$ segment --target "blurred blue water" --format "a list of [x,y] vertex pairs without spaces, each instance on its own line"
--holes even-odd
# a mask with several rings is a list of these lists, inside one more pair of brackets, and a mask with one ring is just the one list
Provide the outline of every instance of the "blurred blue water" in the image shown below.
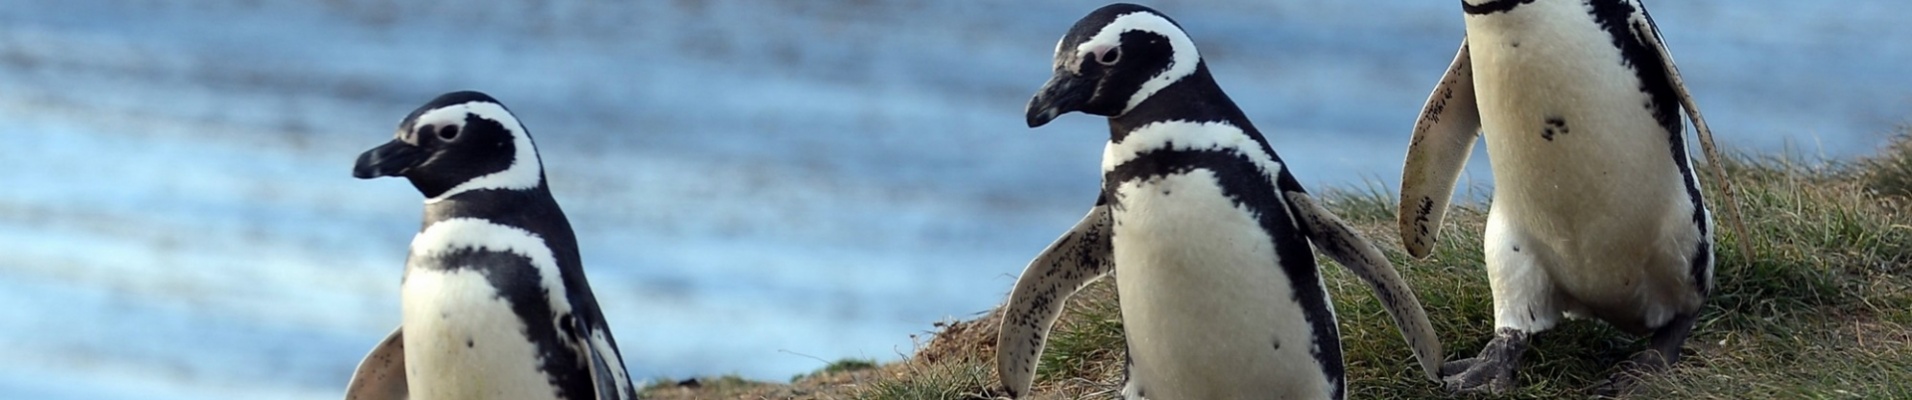
[[[1025,261],[1080,216],[1091,199],[1104,127],[1096,118],[1072,116],[1037,131],[1022,127],[1021,106],[1047,72],[1055,38],[1095,2],[865,0],[851,2],[653,1],[634,4],[343,0],[212,0],[188,2],[72,0],[0,4],[0,345],[0,398],[335,398],[359,356],[398,322],[397,285],[405,246],[417,226],[419,198],[402,180],[354,181],[345,172],[356,153],[385,140],[401,116],[441,91],[487,90],[510,105],[537,135],[556,192],[578,230],[590,276],[637,377],[734,373],[779,380],[841,357],[898,358],[937,319],[977,314],[998,302]],[[1317,188],[1392,187],[1413,116],[1460,40],[1460,20],[1452,1],[1238,1],[1156,3],[1191,31],[1222,83],[1271,139],[1304,182]],[[1776,0],[1657,1],[1652,9],[1720,139],[1734,149],[1835,157],[1867,153],[1912,111],[1912,45],[1903,2],[1852,2],[1836,7]],[[1475,162],[1470,181],[1485,183],[1485,162]]]

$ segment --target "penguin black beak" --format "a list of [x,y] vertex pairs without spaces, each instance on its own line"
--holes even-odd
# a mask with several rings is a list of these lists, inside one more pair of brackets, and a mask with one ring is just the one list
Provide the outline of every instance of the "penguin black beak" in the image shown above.
[[364,152],[358,158],[353,171],[353,176],[360,179],[369,179],[388,176],[397,176],[406,172],[415,167],[425,159],[426,152],[419,147],[394,139],[394,140]]
[[1058,68],[1053,76],[1037,93],[1028,104],[1026,109],[1028,126],[1032,128],[1043,126],[1063,114],[1081,110],[1093,95],[1096,82],[1064,69]]

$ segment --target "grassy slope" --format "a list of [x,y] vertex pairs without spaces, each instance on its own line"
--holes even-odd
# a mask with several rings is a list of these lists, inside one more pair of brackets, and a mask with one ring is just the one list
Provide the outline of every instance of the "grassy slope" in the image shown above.
[[[1881,156],[1839,165],[1808,165],[1783,159],[1756,159],[1729,164],[1756,252],[1750,261],[1737,252],[1738,236],[1726,230],[1719,239],[1717,289],[1685,351],[1687,358],[1670,373],[1648,378],[1629,398],[1741,399],[1746,398],[1912,398],[1912,139],[1901,138]],[[647,391],[652,397],[670,399],[709,398],[952,399],[986,397],[995,380],[991,365],[996,320],[988,318],[939,324],[940,331],[910,359],[888,365],[846,369],[841,363],[787,385],[730,380],[695,388],[660,383]],[[1419,293],[1453,358],[1471,355],[1488,339],[1491,305],[1479,250],[1485,206],[1463,205],[1451,210],[1440,246],[1429,260],[1409,261],[1398,249],[1390,194],[1342,192],[1329,195],[1331,207],[1384,247]],[[1448,397],[1438,386],[1422,379],[1402,341],[1369,291],[1344,269],[1322,260],[1339,313],[1350,380],[1350,399],[1412,399]],[[1104,280],[1073,299],[1043,357],[1035,398],[1104,398],[1120,381],[1121,326],[1111,283]],[[1612,372],[1613,364],[1644,348],[1644,342],[1596,322],[1572,321],[1539,336],[1521,371],[1521,389],[1503,398],[1577,398]]]

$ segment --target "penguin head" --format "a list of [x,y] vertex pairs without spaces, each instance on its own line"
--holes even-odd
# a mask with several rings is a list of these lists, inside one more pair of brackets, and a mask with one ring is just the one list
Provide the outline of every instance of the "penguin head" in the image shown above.
[[356,178],[365,179],[389,176],[406,177],[432,203],[466,191],[490,189],[519,190],[536,188],[543,183],[542,165],[530,136],[517,119],[498,101],[483,93],[472,91],[461,91],[442,95],[415,110],[401,122],[393,140],[365,152],[358,157],[353,173]]
[[1119,3],[1102,7],[1079,20],[1057,44],[1054,57],[1054,75],[1035,95],[1027,106],[1027,121],[1030,127],[1039,127],[1068,112],[1079,111],[1087,114],[1112,117],[1123,115],[1158,91],[1197,71],[1201,59],[1192,41],[1172,19],[1152,9],[1134,4]]

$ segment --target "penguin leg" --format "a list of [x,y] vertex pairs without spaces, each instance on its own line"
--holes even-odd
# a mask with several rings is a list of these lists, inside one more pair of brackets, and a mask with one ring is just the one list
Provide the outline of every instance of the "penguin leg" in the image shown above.
[[1542,246],[1509,220],[1505,209],[1495,209],[1490,211],[1485,237],[1485,254],[1495,313],[1495,335],[1476,357],[1445,363],[1442,368],[1443,381],[1450,390],[1462,392],[1479,392],[1504,393],[1513,389],[1517,384],[1515,373],[1534,333],[1551,328],[1562,317],[1561,304],[1553,280],[1541,263],[1546,262],[1553,251]]
[[1649,343],[1649,348],[1635,355],[1622,364],[1622,368],[1616,372],[1604,383],[1594,390],[1594,395],[1606,397],[1617,397],[1629,391],[1643,376],[1664,371],[1681,358],[1680,351],[1697,322],[1698,312],[1677,314],[1665,325],[1655,331]]
[[1634,356],[1630,362],[1638,367],[1648,369],[1644,372],[1655,372],[1666,369],[1671,365],[1678,362],[1681,356],[1680,351],[1697,322],[1698,311],[1688,313],[1678,314],[1664,326],[1655,331],[1650,342],[1650,348]]

